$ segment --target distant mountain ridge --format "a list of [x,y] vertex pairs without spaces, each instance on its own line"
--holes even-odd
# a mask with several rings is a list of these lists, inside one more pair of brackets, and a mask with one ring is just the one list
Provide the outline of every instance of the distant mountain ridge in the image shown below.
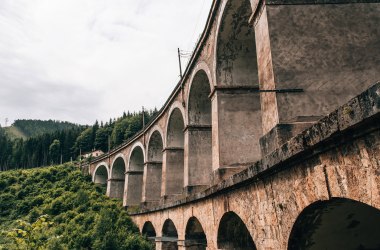
[[19,138],[27,139],[28,138],[33,137],[47,133],[52,133],[56,131],[70,129],[80,127],[81,125],[76,124],[64,121],[46,120],[37,120],[21,119],[16,121],[9,127],[5,127],[4,129],[10,138],[14,139]]

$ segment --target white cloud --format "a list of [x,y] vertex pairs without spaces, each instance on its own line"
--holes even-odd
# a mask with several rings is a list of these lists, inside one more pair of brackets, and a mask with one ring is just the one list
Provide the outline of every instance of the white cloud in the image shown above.
[[[120,116],[124,110],[140,110],[142,105],[150,108],[161,107],[178,81],[178,71],[176,48],[191,49],[203,28],[212,0],[163,0],[159,1],[143,0],[1,0],[0,8],[0,124],[7,116],[11,119],[26,118],[68,120],[74,122],[91,124],[95,119],[106,120],[110,117]],[[201,20],[194,31],[199,15]]]

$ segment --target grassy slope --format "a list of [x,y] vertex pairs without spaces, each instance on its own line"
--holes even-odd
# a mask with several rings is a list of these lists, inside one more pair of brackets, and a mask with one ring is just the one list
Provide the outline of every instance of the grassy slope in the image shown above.
[[[88,176],[84,176],[73,166],[65,165],[61,166],[23,170],[0,172],[0,233],[0,249],[15,249],[16,247],[5,233],[19,226],[16,220],[21,219],[28,222],[33,223],[42,215],[48,215],[49,221],[54,223],[49,229],[35,235],[43,245],[43,249],[150,249],[151,245],[138,234],[138,230],[122,207],[120,200],[111,200],[104,195],[105,188],[92,184]],[[26,249],[25,245],[20,249]]]

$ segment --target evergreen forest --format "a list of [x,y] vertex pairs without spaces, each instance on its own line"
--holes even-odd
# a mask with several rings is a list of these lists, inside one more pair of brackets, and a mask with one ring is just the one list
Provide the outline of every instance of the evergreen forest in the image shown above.
[[79,156],[94,150],[100,150],[107,152],[132,138],[135,135],[157,114],[157,109],[148,111],[131,113],[131,112],[123,113],[122,117],[111,119],[105,123],[96,121],[92,126],[86,126],[57,121],[23,120],[16,120],[11,127],[0,128],[0,171],[15,169],[25,169],[56,164],[60,164],[71,161],[79,160]]

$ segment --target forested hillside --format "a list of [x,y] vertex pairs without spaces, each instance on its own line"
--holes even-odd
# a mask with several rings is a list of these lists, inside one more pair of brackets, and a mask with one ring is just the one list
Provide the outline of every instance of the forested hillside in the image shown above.
[[38,120],[15,120],[11,127],[4,128],[11,139],[20,138],[27,139],[25,138],[33,137],[47,133],[51,133],[62,130],[66,130],[79,127],[79,125],[67,122],[50,120],[46,121]]
[[0,172],[0,249],[52,249],[56,250],[67,249],[151,249],[152,245],[139,235],[138,230],[122,207],[121,201],[109,199],[104,194],[106,188],[92,184],[89,176],[83,176],[79,170],[71,165],[67,164],[60,166],[27,170],[16,170]]
[[[101,122],[100,124],[96,121],[93,126],[80,126],[64,122],[58,123],[61,127],[53,132],[36,135],[26,139],[21,138],[13,139],[0,126],[0,171],[22,168],[30,168],[68,162],[71,160],[78,160],[79,155],[99,149],[105,152],[117,146],[131,138],[143,128],[143,123],[147,124],[156,114],[158,110],[153,110],[142,113],[124,113],[122,117],[115,119],[111,119],[105,123]],[[24,133],[33,134],[31,130],[40,123],[32,121],[18,120],[13,124],[13,128],[19,128],[29,132]],[[43,131],[46,127],[38,131]],[[45,124],[51,124],[49,121]]]

